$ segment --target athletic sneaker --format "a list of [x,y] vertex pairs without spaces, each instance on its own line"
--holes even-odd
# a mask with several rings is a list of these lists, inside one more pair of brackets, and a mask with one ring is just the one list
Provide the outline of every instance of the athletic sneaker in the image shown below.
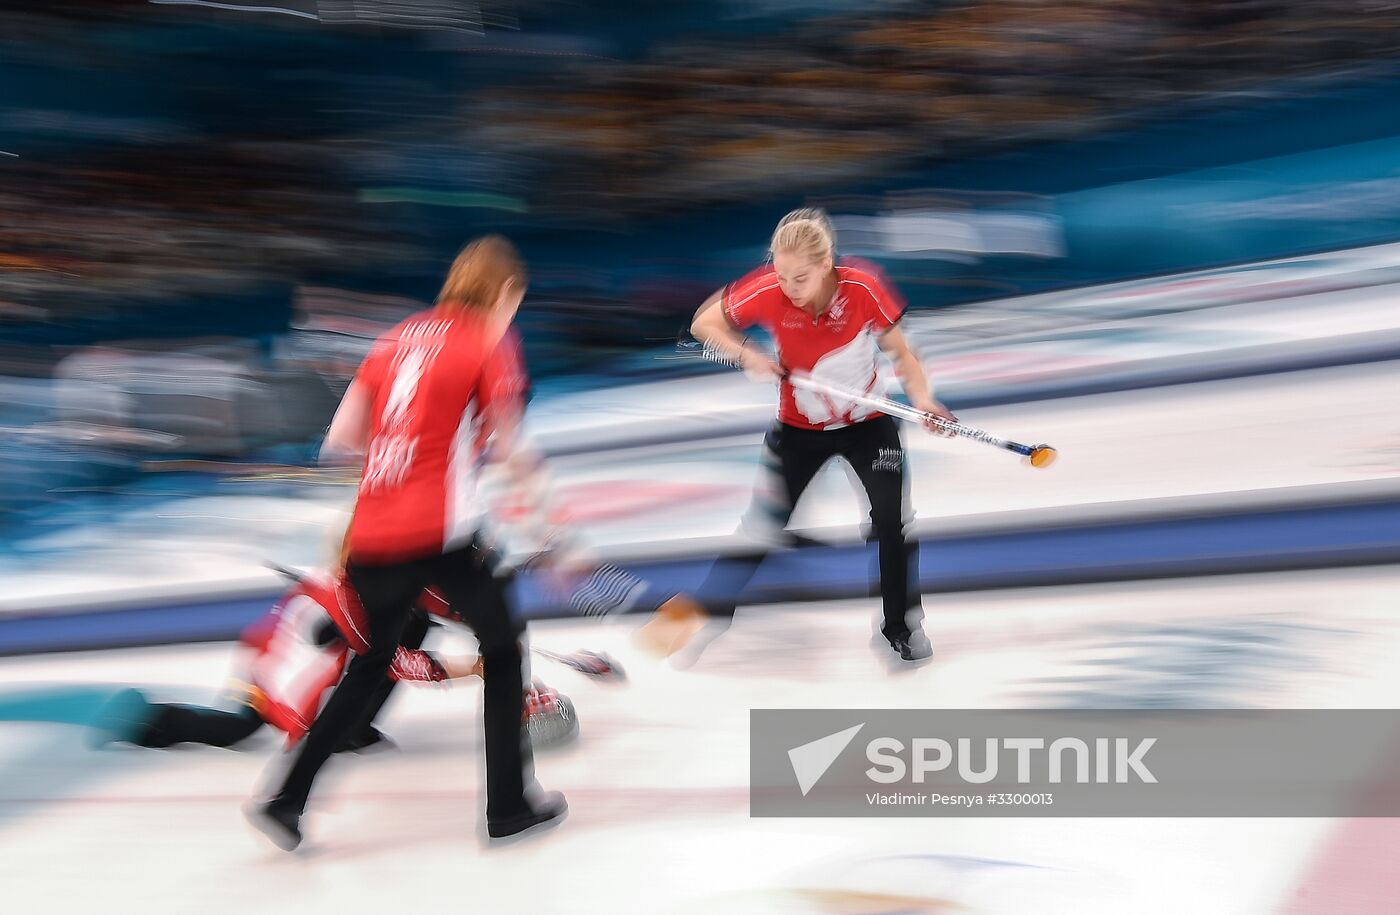
[[544,825],[559,822],[567,813],[568,807],[562,792],[552,791],[546,793],[533,803],[529,805],[524,813],[511,817],[488,820],[487,828],[489,837],[496,839],[513,836]]
[[249,823],[265,835],[276,845],[284,851],[292,851],[298,847],[303,838],[299,827],[300,815],[270,803],[252,802],[244,808],[244,814]]
[[897,636],[884,635],[889,647],[904,661],[920,661],[930,658],[933,653],[932,646],[922,630],[914,630],[906,634]]

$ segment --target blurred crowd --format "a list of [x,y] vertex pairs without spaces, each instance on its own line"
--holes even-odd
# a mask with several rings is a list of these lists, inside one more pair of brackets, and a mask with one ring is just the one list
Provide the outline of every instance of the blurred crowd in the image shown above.
[[[439,43],[415,30],[331,27],[344,18],[311,0],[277,5],[285,15],[160,5],[122,0],[85,0],[43,8],[0,3],[0,47],[15,79],[14,105],[0,118],[0,261],[0,321],[12,326],[39,314],[52,326],[111,304],[132,315],[143,302],[181,301],[193,311],[207,295],[278,295],[321,272],[355,273],[414,263],[431,275],[444,253],[479,224],[567,236],[570,225],[622,225],[646,216],[725,203],[846,191],[937,162],[981,155],[1036,140],[1094,133],[1175,102],[1272,90],[1283,77],[1344,71],[1400,50],[1400,6],[1350,1],[1217,0],[1162,4],[1139,0],[1032,0],[798,5],[783,26],[712,14],[723,5],[681,3],[632,56],[551,51],[550,17],[579,12],[561,0],[477,4],[481,22],[515,24],[513,30],[481,26],[483,46]],[[603,50],[615,31],[647,32],[647,22],[620,22],[621,5],[601,3],[592,19],[568,21]]]
[[1283,0],[1206,0],[1164,4],[1143,0],[989,0],[985,2],[911,3],[881,12],[819,17],[776,35],[723,34],[659,44],[641,61],[571,62],[567,78],[543,86],[505,88],[472,105],[482,140],[538,162],[538,205],[599,219],[632,217],[637,213],[868,182],[932,159],[974,156],[1031,141],[1086,134],[1129,121],[1165,104],[1267,90],[1282,78],[1341,70],[1400,51],[1400,6],[1343,0],[1291,4]]
[[245,326],[231,313],[222,326],[205,311],[217,300],[255,294],[273,284],[291,284],[308,270],[350,260],[367,265],[393,257],[393,242],[372,235],[336,195],[317,192],[315,170],[274,149],[186,146],[107,156],[99,167],[80,163],[58,171],[22,159],[5,165],[7,182],[0,186],[0,298],[29,306],[51,334],[76,321],[92,321],[108,308],[116,308],[108,335],[142,337],[141,314],[158,310],[167,326],[146,328],[152,336],[170,331],[236,333]]

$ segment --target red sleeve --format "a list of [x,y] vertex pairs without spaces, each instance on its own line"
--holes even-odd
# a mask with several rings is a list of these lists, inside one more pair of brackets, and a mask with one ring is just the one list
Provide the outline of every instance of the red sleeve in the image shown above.
[[523,412],[528,381],[520,338],[512,327],[499,342],[488,358],[482,380],[483,401]]
[[376,395],[383,382],[388,354],[392,348],[388,338],[380,338],[372,347],[355,374],[353,382],[361,385],[371,404],[375,403]]
[[434,616],[450,619],[456,618],[451,611],[450,604],[438,589],[434,587],[427,589],[420,594],[415,606],[424,612]]
[[879,267],[867,261],[851,260],[844,263],[849,269],[846,280],[861,286],[869,291],[872,302],[870,318],[878,331],[884,331],[895,325],[902,317],[906,308],[905,300],[889,281]]
[[483,439],[509,418],[517,420],[524,414],[526,392],[528,383],[519,336],[513,327],[484,358],[477,393],[478,410],[483,420]]
[[307,588],[306,593],[314,599],[325,609],[342,637],[356,653],[365,653],[370,647],[369,637],[370,629],[367,615],[360,601],[358,593],[342,575],[334,581]]
[[741,279],[724,287],[721,300],[722,312],[729,323],[737,330],[742,330],[754,325],[760,325],[771,330],[772,317],[784,298],[773,268],[769,265],[756,269]]

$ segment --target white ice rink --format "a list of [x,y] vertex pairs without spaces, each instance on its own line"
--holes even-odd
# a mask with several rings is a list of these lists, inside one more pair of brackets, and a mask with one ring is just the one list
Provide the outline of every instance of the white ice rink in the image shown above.
[[[748,815],[748,712],[763,707],[1064,707],[1068,706],[1387,707],[1400,695],[1399,568],[931,596],[927,625],[939,652],[931,666],[895,672],[868,647],[873,601],[753,609],[688,671],[649,659],[632,647],[628,628],[579,621],[532,626],[535,644],[556,649],[593,648],[610,652],[628,668],[630,683],[610,688],[540,660],[534,672],[574,699],[583,727],[577,743],[537,757],[540,782],[568,794],[572,814],[559,829],[504,848],[485,846],[480,828],[478,687],[401,689],[380,724],[401,746],[394,752],[337,760],[317,786],[303,850],[284,855],[246,827],[239,811],[278,754],[270,734],[246,751],[87,749],[81,727],[0,720],[0,873],[6,912],[194,913],[307,912],[558,913],[1134,913],[1375,915],[1400,911],[1400,829],[1394,820],[1218,819],[751,819]],[[0,696],[71,684],[137,684],[166,700],[211,701],[227,668],[229,645],[211,645],[13,658],[0,667]]]

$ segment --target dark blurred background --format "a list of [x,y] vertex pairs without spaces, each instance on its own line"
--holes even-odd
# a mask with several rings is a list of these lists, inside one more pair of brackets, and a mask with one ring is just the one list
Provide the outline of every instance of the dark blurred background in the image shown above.
[[331,316],[368,318],[430,300],[451,253],[476,232],[501,229],[521,241],[535,272],[527,331],[536,375],[595,369],[600,357],[667,342],[709,289],[759,260],[773,218],[801,202],[827,203],[842,221],[847,249],[883,257],[919,308],[1394,237],[1400,230],[1395,179],[1400,6],[1356,0],[1224,0],[1165,4],[1127,0],[936,2],[752,0],[650,4],[524,0],[200,4],[114,1],[0,5],[0,214],[0,334],[6,372],[41,375],[75,346],[105,341],[219,336],[263,340],[300,326],[303,345],[334,347]]

